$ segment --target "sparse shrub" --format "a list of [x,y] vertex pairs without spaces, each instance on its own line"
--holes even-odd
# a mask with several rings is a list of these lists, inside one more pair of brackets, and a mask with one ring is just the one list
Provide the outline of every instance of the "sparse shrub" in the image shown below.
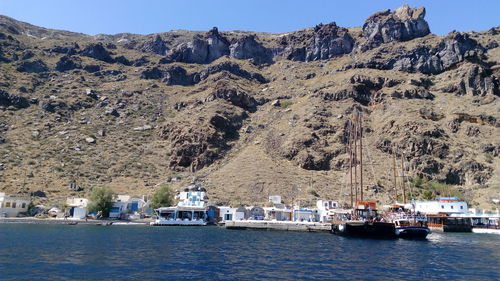
[[172,189],[167,185],[162,185],[153,195],[151,201],[151,207],[154,209],[162,207],[165,207],[173,205],[174,199],[174,195]]
[[281,108],[286,108],[292,105],[293,103],[293,102],[289,100],[285,100],[281,102],[280,103]]
[[103,217],[108,217],[112,204],[114,193],[109,187],[104,186],[102,187],[97,187],[92,189],[89,199],[89,212],[101,212]]

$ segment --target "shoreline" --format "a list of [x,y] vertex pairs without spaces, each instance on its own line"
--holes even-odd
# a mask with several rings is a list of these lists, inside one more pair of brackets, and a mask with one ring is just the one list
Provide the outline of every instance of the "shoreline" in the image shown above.
[[98,225],[100,226],[105,225],[109,226],[114,225],[142,225],[146,226],[149,225],[149,221],[143,221],[145,220],[137,221],[115,220],[100,220],[88,219],[87,221],[83,219],[56,219],[52,218],[48,219],[26,218],[0,218],[0,224],[32,224],[36,225],[47,224],[73,225]]

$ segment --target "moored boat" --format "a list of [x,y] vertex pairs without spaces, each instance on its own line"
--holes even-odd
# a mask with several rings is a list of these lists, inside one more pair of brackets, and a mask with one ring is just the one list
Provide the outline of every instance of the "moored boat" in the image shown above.
[[375,238],[392,239],[397,238],[395,224],[391,222],[387,222],[377,213],[375,202],[365,201],[360,201],[356,204],[356,208],[350,217],[344,217],[345,221],[337,220],[332,224],[332,233],[339,235],[352,237]]

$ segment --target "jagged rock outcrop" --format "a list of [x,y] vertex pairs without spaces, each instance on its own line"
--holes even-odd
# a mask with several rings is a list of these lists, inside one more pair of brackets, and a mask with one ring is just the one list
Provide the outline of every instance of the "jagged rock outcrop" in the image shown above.
[[430,48],[425,46],[414,49],[401,56],[395,58],[388,61],[385,68],[410,72],[420,72],[426,74],[438,74],[467,59],[471,59],[478,58],[483,52],[483,47],[465,33],[453,32],[440,41],[438,48]]
[[83,56],[91,57],[92,58],[109,63],[115,62],[114,61],[112,57],[111,58],[110,52],[106,50],[106,49],[100,41],[99,43],[91,44],[88,45],[79,53]]
[[30,106],[30,103],[28,99],[24,97],[16,95],[11,94],[3,90],[0,90],[0,106],[4,107],[8,107],[12,106],[13,108],[18,109],[26,108]]
[[144,42],[139,48],[140,51],[145,52],[153,53],[161,55],[165,55],[168,50],[167,46],[165,42],[159,35],[155,35],[154,39]]
[[472,65],[468,70],[465,76],[460,83],[458,88],[457,94],[460,95],[485,96],[488,95],[500,95],[499,87],[500,83],[498,78],[491,75],[491,71],[490,71],[482,66],[476,65]]
[[173,66],[165,69],[163,73],[163,78],[164,76],[163,82],[167,85],[180,85],[184,86],[193,85],[199,82],[198,76],[195,72],[195,74],[190,74],[183,68],[179,66]]
[[272,51],[266,48],[260,43],[256,41],[256,35],[249,35],[238,39],[230,45],[230,57],[238,59],[252,59],[254,63],[259,64],[267,63],[271,63],[273,59]]
[[35,60],[33,61],[24,61],[18,64],[16,70],[20,72],[35,73],[45,72],[49,70],[49,69],[45,63],[41,60]]
[[484,165],[474,160],[467,160],[461,162],[457,165],[450,168],[446,174],[445,182],[449,184],[457,184],[464,185],[462,184],[470,185],[479,184],[483,184],[491,177],[492,173],[492,168]]
[[255,80],[261,83],[266,83],[269,81],[259,73],[255,72],[250,72],[246,70],[241,68],[237,63],[229,62],[226,61],[216,65],[208,67],[199,73],[200,80],[206,79],[209,75],[224,71],[226,71],[240,77],[250,80]]
[[405,5],[392,12],[388,10],[376,13],[368,18],[365,22],[362,29],[362,33],[366,40],[364,44],[360,46],[361,50],[366,50],[377,47],[382,44],[394,41],[406,41],[429,34],[430,30],[428,25],[424,18],[425,16],[425,8],[411,8],[407,5]]
[[288,60],[303,61],[308,61],[325,60],[340,55],[350,53],[354,47],[355,41],[350,35],[347,29],[338,27],[335,22],[328,24],[321,24],[316,26],[311,37],[307,40],[304,47],[296,46],[304,44],[301,39],[288,42],[284,42],[282,43],[288,45],[283,52]]
[[222,157],[224,152],[230,148],[227,142],[234,139],[238,138],[238,130],[241,128],[243,120],[248,117],[244,110],[229,106],[224,106],[220,104],[213,104],[213,106],[208,108],[202,108],[201,111],[207,111],[209,118],[185,118],[183,122],[170,122],[160,127],[159,134],[160,138],[170,141],[170,150],[167,155],[169,158],[169,166],[175,170],[182,170],[186,168],[192,171],[198,170],[211,164],[216,160]]
[[195,36],[192,41],[186,43],[182,43],[169,52],[166,62],[170,61],[203,64],[209,63],[219,58],[230,54],[229,46],[230,44],[226,38],[219,34],[218,30],[215,26],[204,36]]
[[254,98],[247,93],[238,90],[234,88],[228,88],[221,86],[223,87],[218,87],[210,94],[205,98],[204,102],[209,102],[220,99],[224,100],[234,105],[242,108],[251,112],[256,111],[257,102]]
[[77,57],[71,57],[66,55],[62,57],[61,57],[59,61],[56,64],[56,65],[55,69],[60,72],[62,72],[75,69],[80,69],[82,68],[81,64],[81,60]]

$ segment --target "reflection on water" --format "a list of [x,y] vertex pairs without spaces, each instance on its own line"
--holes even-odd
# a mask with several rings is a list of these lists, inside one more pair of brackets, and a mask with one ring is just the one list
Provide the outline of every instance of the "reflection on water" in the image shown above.
[[355,239],[340,237],[326,233],[301,233],[270,231],[234,231],[213,227],[121,227],[46,225],[0,225],[0,280],[37,279],[64,280],[94,280],[98,279],[159,280],[197,279],[208,280],[292,279],[296,280],[319,279],[362,279],[383,280],[387,279],[428,280],[454,279],[459,280],[490,280],[498,278],[500,270],[497,264],[500,259],[500,236],[483,234],[448,234],[432,233],[427,241]]

